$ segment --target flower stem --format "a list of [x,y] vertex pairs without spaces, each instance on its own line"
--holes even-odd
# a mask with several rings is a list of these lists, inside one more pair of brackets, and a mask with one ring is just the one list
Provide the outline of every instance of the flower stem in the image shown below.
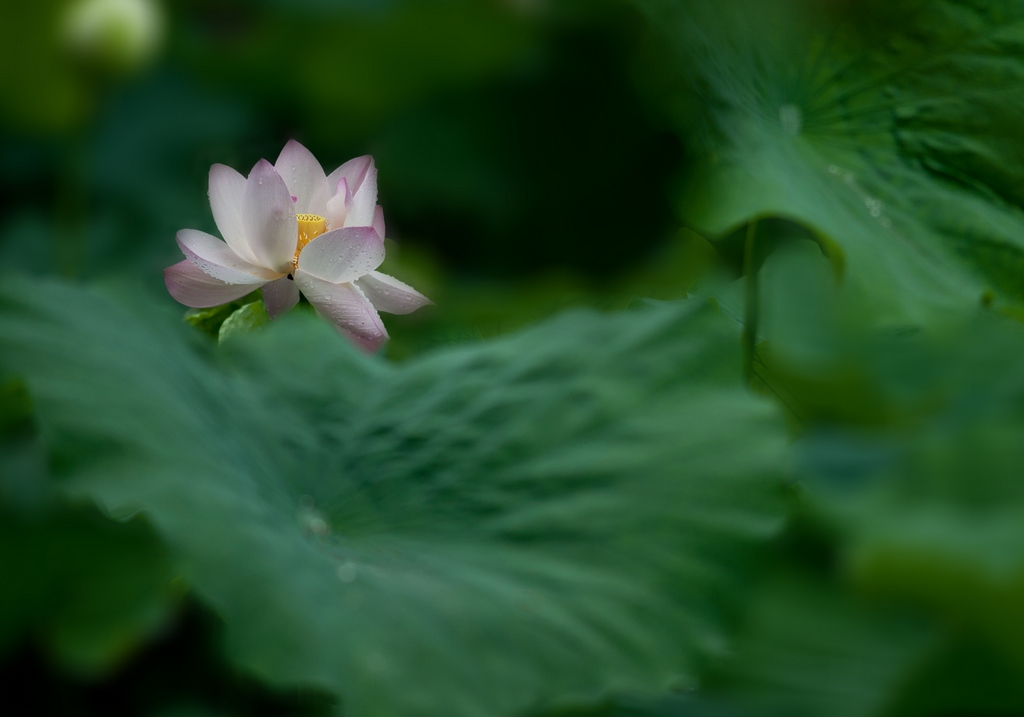
[[756,231],[758,220],[755,216],[748,225],[746,234],[744,254],[745,300],[745,312],[743,336],[744,362],[745,375],[748,383],[752,383],[754,378],[753,363],[758,331],[758,300],[759,296],[758,277],[758,268],[756,264]]

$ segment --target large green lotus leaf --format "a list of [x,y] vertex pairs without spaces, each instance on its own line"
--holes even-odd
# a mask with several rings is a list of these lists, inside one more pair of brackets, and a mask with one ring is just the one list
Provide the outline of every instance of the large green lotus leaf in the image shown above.
[[871,13],[880,4],[851,3],[845,16],[839,4],[735,1],[728,3],[664,0],[636,0],[649,15],[662,48],[650,54],[646,81],[664,100],[693,149],[694,167],[680,204],[684,220],[701,231],[721,236],[760,216],[781,216],[812,226],[837,265],[843,266],[845,286],[875,319],[889,323],[924,323],[978,300],[989,291],[1012,302],[1024,298],[1024,129],[1019,120],[1024,106],[1024,1],[949,0],[895,2],[873,23]]
[[228,653],[244,666],[277,683],[301,683],[333,689],[349,715],[503,715],[620,690],[653,691],[693,680],[699,661],[723,648],[728,604],[740,594],[745,557],[779,525],[779,476],[786,442],[777,411],[742,387],[736,326],[705,303],[667,304],[620,315],[572,312],[521,334],[395,366],[360,354],[310,316],[289,316],[263,333],[225,342],[219,355],[167,327],[166,317],[133,307],[131,313],[81,290],[11,281],[0,292],[0,363],[27,378],[58,477],[69,492],[93,495],[115,513],[143,509],[176,555],[186,560],[194,587],[226,621]]

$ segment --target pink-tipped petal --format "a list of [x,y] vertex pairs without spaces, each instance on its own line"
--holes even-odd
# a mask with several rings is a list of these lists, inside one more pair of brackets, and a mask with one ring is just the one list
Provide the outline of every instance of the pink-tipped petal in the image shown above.
[[385,225],[382,206],[378,205],[376,207],[372,226],[379,236],[383,239],[385,238]]
[[383,242],[371,226],[336,229],[321,235],[307,245],[299,255],[298,268],[308,274],[328,282],[337,283],[351,282],[374,270],[383,262],[385,251]]
[[184,229],[177,233],[176,240],[181,250],[192,263],[207,274],[226,283],[251,285],[264,283],[277,278],[280,274],[252,264],[237,256],[227,244],[213,236],[197,230]]
[[247,179],[243,207],[243,220],[250,249],[260,266],[284,273],[289,270],[297,245],[298,231],[293,202],[284,180],[269,162],[260,159]]
[[368,338],[353,333],[343,328],[335,326],[341,333],[358,347],[369,354],[376,353],[389,338],[386,334]]
[[295,140],[290,140],[284,147],[275,164],[275,168],[284,180],[289,192],[294,198],[294,209],[296,213],[309,213],[326,216],[327,202],[330,196],[330,190],[325,172],[320,164],[309,150]]
[[433,302],[410,286],[388,275],[379,272],[373,271],[358,279],[355,283],[378,311],[382,311],[394,314],[407,314]]
[[246,237],[243,219],[243,208],[246,178],[234,169],[221,164],[213,164],[209,174],[209,197],[212,211],[216,225],[227,244],[236,255],[251,263],[255,263],[256,259],[249,247]]
[[209,275],[186,259],[164,270],[165,285],[173,298],[184,305],[195,308],[206,308],[220,305],[239,299],[255,289],[253,285],[226,283]]
[[339,192],[339,184],[342,179],[346,180],[348,192],[353,193],[358,190],[370,171],[376,172],[371,155],[366,155],[349,160],[331,173],[328,177],[328,185],[335,194]]
[[357,226],[371,226],[374,222],[378,191],[377,184],[377,171],[372,160],[363,180],[356,188],[351,185],[352,197],[348,205],[344,226],[350,227]]
[[295,282],[301,291],[320,314],[324,316],[338,329],[347,335],[358,345],[366,351],[372,352],[378,349],[388,338],[387,332],[377,312],[369,301],[354,284],[337,284],[328,282],[300,270],[295,273]]
[[337,191],[327,202],[327,213],[325,216],[328,226],[332,228],[340,228],[344,226],[347,210],[351,197],[346,180],[343,178],[338,182]]
[[272,320],[288,312],[298,303],[300,292],[294,281],[286,276],[264,285],[262,289],[263,299]]

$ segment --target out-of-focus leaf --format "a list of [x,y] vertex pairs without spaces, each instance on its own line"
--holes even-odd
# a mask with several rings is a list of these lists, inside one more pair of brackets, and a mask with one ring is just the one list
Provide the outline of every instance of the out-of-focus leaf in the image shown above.
[[[183,44],[183,56],[207,77],[224,85],[244,88],[252,97],[261,95],[286,102],[309,116],[309,122],[323,132],[347,131],[390,110],[433,93],[475,82],[520,63],[535,47],[540,36],[535,25],[502,5],[462,0],[444,0],[424,4],[416,0],[394,2],[390,8],[376,7],[368,11],[334,4],[329,13],[314,7],[290,4],[288,13],[260,11],[245,13],[233,32],[224,33],[211,12],[205,32],[221,34],[217,42]],[[326,41],[310,42],[311,23],[316,23],[316,36]],[[347,68],[343,75],[337,74],[340,67]]]
[[767,258],[759,279],[759,339],[770,342],[777,358],[786,360],[804,371],[812,371],[817,363],[827,359],[843,329],[834,275],[825,257],[816,245],[810,241],[801,241],[781,248]]
[[190,581],[226,621],[228,650],[239,663],[274,682],[323,685],[341,694],[346,715],[503,715],[620,690],[651,691],[692,681],[700,660],[722,650],[730,595],[738,595],[745,555],[777,526],[784,432],[775,410],[742,388],[736,327],[707,304],[693,302],[610,316],[577,311],[515,336],[470,348],[437,353],[397,368],[359,354],[327,326],[302,315],[276,322],[269,330],[227,343],[229,368],[216,368],[161,320],[141,320],[85,293],[61,287],[11,283],[0,298],[0,364],[24,374],[67,491],[95,496],[116,513],[143,508],[174,553],[188,561]]
[[188,227],[219,234],[212,217],[206,191],[210,166],[215,163],[227,164],[246,174],[258,158],[255,153],[238,156],[238,146],[255,134],[253,117],[246,102],[233,101],[222,93],[193,85],[173,71],[162,71],[141,85],[130,88],[105,106],[87,154],[83,158],[78,190],[89,201],[90,229],[79,272],[89,275],[106,274],[129,266],[147,278],[153,287],[162,289],[160,270],[183,258],[173,241],[176,231]]
[[[625,8],[613,18],[597,19],[567,27],[545,22],[545,42],[530,73],[507,73],[482,86],[440,94],[397,113],[375,131],[371,146],[381,169],[381,195],[395,227],[393,238],[431,244],[454,271],[478,277],[534,277],[543,270],[611,279],[633,268],[676,230],[672,202],[663,185],[674,175],[679,157],[678,141],[669,130],[653,124],[644,112],[628,69],[627,39],[640,20]],[[631,211],[609,211],[605,199],[609,177],[631,177],[629,182],[614,182],[615,201]],[[337,122],[330,122],[328,139],[337,135]],[[591,5],[611,4],[598,0]]]
[[928,322],[978,301],[988,289],[1011,301],[1024,300],[1024,160],[1024,133],[1018,120],[1024,107],[1024,3],[1017,1],[987,3],[957,0],[897,2],[902,11],[865,35],[861,3],[850,6],[858,22],[845,21],[819,3],[714,3],[637,0],[648,13],[673,70],[666,71],[664,53],[650,67],[649,82],[667,98],[668,108],[698,158],[681,206],[685,221],[718,236],[761,216],[782,216],[812,226],[830,252],[842,252],[846,287],[877,319],[892,323]]
[[64,669],[89,677],[109,671],[154,634],[168,618],[174,606],[173,565],[151,528],[139,519],[121,525],[103,517],[89,507],[60,505],[49,474],[46,452],[33,411],[32,397],[23,379],[9,379],[0,383],[0,563],[3,567],[3,578],[0,582],[0,659],[26,639],[32,639]]
[[220,342],[251,332],[270,323],[270,317],[265,304],[262,300],[258,300],[244,305],[234,311],[224,320],[219,329],[218,338]]
[[1024,702],[1024,691],[1017,673],[983,644],[963,639],[962,635],[944,633],[940,626],[902,610],[857,598],[833,581],[776,567],[775,574],[763,585],[747,594],[748,611],[730,654],[713,666],[697,691],[654,698],[618,698],[596,707],[583,707],[544,713],[544,717],[795,717],[805,716],[882,715],[889,717],[933,717],[937,715],[1018,715]]
[[220,329],[226,320],[243,305],[243,301],[239,301],[214,307],[198,309],[189,309],[184,316],[185,322],[214,338],[219,338]]
[[4,567],[4,580],[0,582],[0,652],[5,652],[27,637],[37,642],[62,668],[90,678],[113,669],[164,625],[174,608],[173,563],[149,526],[139,519],[121,525],[96,513],[95,509],[52,507],[44,512],[28,515],[0,511],[0,562]]
[[21,379],[0,380],[0,505],[18,512],[30,513],[46,504],[48,496],[45,456],[39,441],[38,432],[32,413],[31,399],[26,386]]
[[904,615],[872,609],[819,580],[787,577],[774,579],[749,598],[750,614],[735,647],[735,655],[717,668],[708,686],[710,696],[741,707],[739,714],[788,715],[792,717],[866,717],[883,714],[908,677],[917,673],[935,649],[938,635],[923,622],[908,621]]
[[685,298],[702,276],[717,264],[718,258],[714,248],[704,238],[683,229],[662,248],[620,279],[597,286],[571,274],[554,273],[519,282],[484,281],[451,275],[442,275],[429,256],[388,240],[388,254],[381,271],[404,279],[437,302],[430,310],[384,318],[393,336],[387,347],[388,357],[404,359],[428,349],[462,343],[474,343],[517,331],[571,308],[591,307],[606,311],[627,309],[642,298],[668,300]]
[[82,121],[93,103],[92,90],[85,76],[76,72],[64,35],[64,22],[68,3],[55,0],[41,0],[31,3],[4,3],[0,8],[0,63],[7,69],[0,74],[0,122],[37,133],[42,132],[64,133]]
[[905,682],[896,700],[892,702],[886,714],[901,717],[926,717],[939,714],[954,715],[1010,715],[1024,713],[1024,685],[1016,668],[992,652],[989,646],[980,641],[960,638],[952,640],[935,654],[932,659]]
[[[291,717],[315,717],[329,715],[337,701],[328,693],[294,688],[275,690],[242,672],[224,658],[221,642],[223,623],[192,600],[183,600],[174,619],[116,670],[98,675],[55,669],[45,646],[38,641],[21,645],[13,653],[0,656],[0,677],[5,689],[0,692],[0,714],[23,714],[27,705],[31,705],[31,713],[41,715],[75,715],[79,717],[106,717],[112,713],[128,715],[186,714],[190,712],[228,717],[250,717],[254,715],[287,715]],[[76,569],[64,566],[62,571],[50,571],[56,575],[72,575]],[[59,557],[74,559],[80,556],[70,553]],[[111,608],[123,608],[125,604],[114,602]],[[140,534],[130,531],[127,536],[137,538]],[[50,593],[59,596],[59,589]],[[67,524],[79,522],[72,518]]]
[[682,693],[677,692],[653,697],[643,697],[627,696],[610,699],[599,705],[574,706],[537,714],[529,717],[750,717],[731,706],[717,701],[703,699],[698,692]]
[[33,423],[32,418],[31,400],[24,382],[17,379],[8,379],[0,383],[0,436],[5,437],[9,436],[16,437],[32,432]]
[[166,709],[162,709],[153,713],[150,717],[225,717],[225,713],[200,706],[185,706]]
[[979,315],[970,327],[940,337],[891,337],[860,352],[860,359],[891,415],[901,417],[869,430],[847,431],[819,427],[803,441],[809,496],[841,525],[847,540],[846,561],[851,577],[864,589],[928,609],[977,632],[1020,669],[1024,669],[1024,493],[1020,467],[1024,462],[1024,369],[1019,358],[1024,350],[1024,336],[1016,324]]

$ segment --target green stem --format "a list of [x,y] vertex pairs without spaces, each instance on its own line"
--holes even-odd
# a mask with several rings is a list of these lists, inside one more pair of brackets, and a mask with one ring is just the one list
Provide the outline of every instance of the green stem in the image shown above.
[[86,239],[86,225],[87,199],[85,185],[82,179],[85,141],[85,130],[79,129],[68,139],[63,147],[63,157],[57,184],[55,213],[56,217],[55,254],[56,267],[62,276],[72,278],[80,275],[84,266],[87,254]]
[[745,318],[743,334],[744,362],[745,374],[749,383],[754,379],[753,363],[758,331],[758,269],[755,258],[756,246],[756,229],[758,220],[756,216],[748,225],[747,229],[744,252],[745,302]]

